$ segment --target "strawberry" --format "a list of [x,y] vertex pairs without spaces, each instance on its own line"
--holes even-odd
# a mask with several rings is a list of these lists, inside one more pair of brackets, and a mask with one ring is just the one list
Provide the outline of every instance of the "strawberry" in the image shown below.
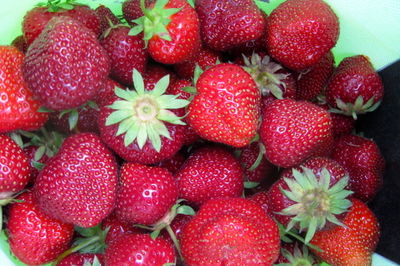
[[357,118],[357,114],[361,114],[374,111],[379,106],[384,94],[384,89],[382,81],[379,75],[375,71],[372,65],[367,57],[362,55],[356,55],[358,56],[348,57],[342,60],[330,79],[326,91],[326,97],[327,103],[333,108],[337,108],[332,111],[351,116],[355,119]]
[[40,173],[37,179],[33,190],[39,206],[46,214],[59,220],[83,227],[91,227],[101,222],[105,217],[109,215],[113,208],[116,200],[117,178],[117,166],[114,157],[101,141],[99,137],[91,133],[81,133],[71,136],[65,140],[56,156],[52,157]]
[[101,33],[103,33],[111,26],[110,23],[113,25],[115,25],[120,24],[120,20],[115,16],[109,8],[103,5],[99,5],[95,10],[96,15],[99,17],[100,21],[100,29]]
[[73,236],[74,229],[72,225],[61,222],[48,216],[42,212],[35,201],[32,192],[24,192],[17,199],[22,201],[14,203],[10,206],[7,228],[9,237],[9,241],[11,250],[16,257],[25,264],[34,265],[41,265],[50,262],[55,259],[69,247]]
[[266,21],[262,12],[256,5],[254,1],[250,0],[230,0],[226,1],[220,0],[198,0],[196,3],[196,10],[199,17],[201,28],[202,39],[206,45],[212,49],[220,51],[224,51],[243,44],[251,40],[254,40],[262,36],[266,27]]
[[134,21],[137,25],[132,28],[130,34],[136,35],[143,31],[144,33],[144,39],[148,45],[148,51],[152,58],[158,62],[165,64],[173,64],[180,63],[192,58],[199,50],[201,45],[199,23],[198,17],[196,12],[186,0],[158,0],[150,5],[149,8],[145,9],[145,0],[140,0],[141,8],[145,16],[139,18]]
[[323,0],[288,0],[279,5],[276,9],[273,10],[268,19],[267,28],[266,43],[267,49],[272,58],[289,68],[297,71],[306,69],[315,65],[327,54],[336,43],[339,35],[339,23],[338,18],[331,8]]
[[48,114],[38,112],[40,105],[24,81],[22,73],[22,66],[25,55],[16,48],[12,46],[0,46],[0,128],[0,133],[5,133],[17,130],[35,130],[41,127],[48,119]]
[[106,237],[105,242],[107,245],[122,235],[126,233],[139,233],[142,231],[141,230],[133,226],[129,223],[122,221],[118,220],[116,215],[114,211],[102,221],[101,229],[106,230],[108,227],[108,231]]
[[213,199],[204,204],[193,219],[184,227],[181,237],[181,244],[182,252],[185,262],[189,265],[273,265],[279,254],[280,241],[278,228],[275,222],[265,213],[263,209],[256,204],[246,199],[240,198],[226,198],[222,199]]
[[352,265],[356,266],[371,265],[371,258],[378,242],[380,233],[379,226],[377,219],[371,210],[362,202],[356,199],[352,199],[352,206],[343,221],[344,227],[337,227],[322,231],[317,232],[310,243],[322,249],[322,253],[316,250],[312,251],[323,260],[330,264],[339,266],[344,265]]
[[[30,184],[34,184],[36,179],[39,174],[39,172],[47,162],[50,158],[46,153],[41,154],[43,150],[39,150],[40,146],[35,146],[31,145],[23,149],[30,163],[31,168],[30,171],[30,175],[29,182]],[[40,157],[41,158],[36,158],[36,157]]]
[[17,37],[12,41],[11,45],[15,47],[20,51],[25,54],[28,48],[28,44],[26,42],[25,38],[21,35]]
[[345,135],[338,139],[335,144],[333,149],[332,158],[342,165],[349,172],[350,178],[350,188],[354,193],[355,197],[365,202],[371,200],[382,186],[385,161],[381,154],[379,148],[374,141],[357,135]]
[[269,214],[268,203],[268,196],[267,191],[261,191],[254,194],[250,197],[248,199],[252,201],[261,207],[265,212]]
[[28,46],[37,38],[45,27],[48,22],[49,22],[57,13],[48,11],[48,8],[44,7],[35,7],[27,12],[23,18],[22,27],[23,35],[26,41]]
[[260,93],[254,81],[250,75],[240,67],[234,64],[224,63],[210,68],[200,75],[196,85],[197,92],[189,106],[187,120],[189,124],[201,137],[205,139],[230,145],[236,147],[243,147],[249,144],[254,137],[257,129],[260,110]]
[[[347,116],[345,115],[333,112],[329,112],[332,120],[332,132],[334,137],[337,138],[343,135],[345,135],[350,134],[353,130],[355,126],[355,121],[351,116]],[[330,110],[330,107],[326,104],[317,104],[326,110]]]
[[[131,25],[136,25],[133,21],[143,16],[144,15],[140,5],[140,0],[125,0],[122,5],[122,9],[123,15],[126,21]],[[147,8],[151,4],[155,2],[155,0],[145,0],[145,5]]]
[[0,166],[0,198],[1,200],[9,198],[13,194],[20,191],[28,184],[30,176],[30,170],[31,170],[28,158],[20,146],[15,143],[13,139],[6,135],[0,135]]
[[334,63],[334,58],[332,52],[328,52],[327,54],[323,56],[321,60],[315,65],[308,70],[303,73],[300,71],[297,82],[297,99],[311,101],[316,99],[316,97],[323,93],[326,85],[335,68]]
[[117,201],[115,211],[118,219],[129,222],[134,224],[153,225],[166,215],[178,198],[178,188],[175,180],[173,176],[168,170],[158,167],[154,167],[132,163],[126,163],[121,167],[120,180],[117,196]]
[[115,89],[116,87],[123,88],[125,87],[123,86],[117,82],[111,79],[106,79],[106,80],[97,92],[95,96],[92,100],[100,107],[102,107],[109,104],[111,98],[112,99],[115,95]]
[[123,235],[108,245],[104,254],[105,265],[155,265],[159,266],[166,265],[169,263],[175,263],[176,258],[174,249],[172,244],[165,239],[160,237],[153,240],[149,234],[136,234],[128,233]]
[[267,193],[267,198],[268,212],[289,230],[294,227],[302,231],[306,230],[307,232],[305,239],[306,243],[310,241],[316,230],[322,230],[334,225],[343,225],[340,220],[351,204],[348,198],[353,193],[347,189],[348,187],[349,178],[346,170],[333,160],[321,157],[314,157],[298,167],[287,169],[283,171],[279,180],[273,184]]
[[176,175],[179,189],[180,197],[196,205],[202,205],[207,201],[214,198],[229,197],[239,197],[243,191],[243,170],[239,162],[230,151],[223,147],[215,146],[206,146],[197,150],[192,153]]
[[[57,262],[57,266],[78,266],[97,265],[103,265],[103,254],[87,253],[73,253],[62,259],[58,264]],[[94,264],[97,262],[99,264]]]
[[218,60],[221,60],[222,56],[219,52],[214,51],[206,47],[202,47],[194,59],[181,63],[174,65],[174,69],[178,75],[182,78],[186,79],[190,79],[193,78],[195,70],[196,65],[199,65],[200,68],[204,70],[208,68],[217,64]]
[[181,167],[185,161],[186,159],[182,152],[177,152],[172,158],[162,161],[156,165],[158,166],[166,169],[174,175],[176,174]]
[[322,108],[308,102],[302,101],[296,101],[289,99],[276,100],[267,106],[263,112],[263,118],[260,130],[261,139],[266,149],[266,157],[272,163],[278,166],[286,168],[297,165],[316,153],[323,146],[332,139],[332,123],[329,113]]
[[110,102],[111,106],[105,106],[100,110],[99,123],[101,137],[103,141],[121,157],[127,161],[145,164],[154,164],[172,157],[175,153],[179,151],[183,144],[185,127],[183,122],[179,119],[185,114],[183,109],[189,102],[182,99],[178,99],[179,95],[174,95],[164,94],[169,84],[169,78],[167,75],[157,82],[154,89],[150,91],[146,90],[143,79],[139,72],[134,69],[134,83],[135,91],[131,90],[123,90],[117,87],[115,91],[116,95]]
[[28,50],[23,66],[23,72],[25,80],[32,91],[40,100],[44,106],[53,110],[61,110],[75,108],[85,103],[92,98],[93,98],[102,85],[108,75],[110,66],[108,57],[105,51],[99,44],[96,37],[93,32],[84,27],[78,22],[73,19],[66,17],[56,17],[50,21],[40,35],[31,45]]
[[146,91],[147,90],[154,90],[156,84],[159,80],[168,75],[170,80],[168,88],[175,82],[177,78],[175,73],[166,68],[162,65],[158,64],[149,64],[146,69],[146,71],[143,75],[144,82]]
[[[192,218],[192,216],[190,215],[184,215],[178,214],[173,220],[170,226],[174,234],[179,241],[180,239],[184,228]],[[164,230],[163,232],[162,230],[161,236],[165,238],[170,240],[170,236],[166,230]]]
[[139,72],[144,73],[147,62],[147,51],[144,49],[145,43],[142,39],[143,36],[139,35],[133,36],[129,35],[130,28],[122,25],[118,25],[110,28],[103,35],[99,43],[106,49],[111,61],[111,77],[122,84],[129,85],[133,83],[132,77],[133,69],[137,69]]

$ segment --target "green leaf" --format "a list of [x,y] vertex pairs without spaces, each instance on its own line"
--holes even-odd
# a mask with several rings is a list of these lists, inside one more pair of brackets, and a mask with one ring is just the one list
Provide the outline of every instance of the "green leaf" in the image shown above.
[[133,81],[134,87],[137,93],[140,95],[144,94],[145,90],[144,82],[142,76],[140,72],[135,69],[133,71]]
[[157,0],[154,6],[154,9],[163,9],[165,7],[169,0]]
[[179,90],[181,90],[188,93],[192,94],[196,94],[197,91],[195,87],[191,86],[186,86],[188,87],[184,87]]
[[135,36],[139,34],[144,31],[143,25],[135,25],[137,26],[132,27],[129,32],[128,35],[133,36]]
[[247,189],[252,189],[258,186],[260,183],[258,182],[245,181],[244,183],[244,187]]
[[99,110],[99,106],[93,101],[88,101],[87,104],[89,107],[98,111]]
[[14,132],[13,132],[9,134],[10,138],[20,147],[23,148],[24,146],[24,145],[21,135]]
[[74,230],[84,237],[91,237],[96,235],[101,230],[100,226],[96,226],[88,228],[78,227],[80,226],[75,226]]
[[124,90],[118,87],[115,87],[114,91],[116,95],[120,98],[124,99],[128,101],[132,101],[133,100],[137,97],[137,93],[133,91],[128,90]]
[[133,107],[134,109],[132,102],[124,100],[115,100],[117,101],[113,101],[115,102],[108,107],[115,110],[129,110],[129,109],[133,111]]
[[196,87],[197,83],[197,82],[201,74],[204,72],[198,64],[196,64],[194,72],[194,75],[193,82]]
[[143,127],[139,127],[138,133],[137,136],[137,140],[139,148],[142,149],[148,138],[147,134],[147,130],[146,128],[142,126]]
[[74,9],[74,6],[68,3],[61,3],[60,2],[59,7],[67,10],[71,10]]
[[139,130],[139,124],[135,121],[136,122],[132,124],[126,133],[124,139],[124,144],[126,147],[130,145],[130,144],[134,142],[134,141],[137,137]]
[[44,168],[45,164],[37,162],[38,161],[31,161],[33,167],[40,171],[41,170]]
[[180,99],[176,98],[179,96],[175,95],[176,96],[168,95],[163,95],[159,97],[158,98],[158,102],[160,106],[160,108],[165,109],[179,109],[185,107],[190,103],[188,100]]
[[182,205],[177,208],[177,213],[180,214],[194,216],[195,214],[195,212],[193,208],[189,206],[186,205]]
[[76,128],[78,122],[79,116],[79,114],[77,110],[75,109],[71,111],[68,118],[69,128],[70,130],[74,130],[72,129]]
[[42,106],[36,111],[40,113],[45,113],[54,112],[54,111],[44,106]]
[[39,161],[43,156],[45,154],[46,148],[45,146],[40,146],[36,151],[34,155],[34,159],[35,161]]
[[153,240],[154,240],[159,236],[160,232],[160,230],[157,230],[153,231],[150,235]]
[[169,85],[170,81],[170,75],[167,75],[163,77],[155,84],[155,86],[154,90],[151,91],[150,94],[156,97],[158,97],[164,94],[166,91]]
[[195,1],[193,0],[187,0],[187,2],[192,6],[190,7],[195,8]]
[[119,124],[118,129],[116,135],[117,136],[118,136],[127,132],[132,126],[132,125],[137,122],[133,119],[125,119]]
[[132,116],[132,111],[130,110],[120,110],[112,112],[107,118],[106,121],[106,126],[112,125],[118,123],[127,118]]
[[155,130],[153,127],[154,126],[149,125],[147,128],[147,135],[154,149],[158,152],[160,152],[161,146],[161,140],[160,136]]

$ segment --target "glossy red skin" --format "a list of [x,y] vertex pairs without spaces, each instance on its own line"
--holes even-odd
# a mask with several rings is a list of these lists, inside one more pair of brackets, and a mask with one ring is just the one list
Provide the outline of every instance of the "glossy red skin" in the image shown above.
[[254,202],[260,206],[265,212],[269,214],[268,201],[268,196],[267,191],[260,191],[248,198],[250,200]]
[[370,98],[374,97],[374,104],[383,98],[384,90],[382,81],[379,75],[378,75],[367,57],[359,54],[358,56],[348,57],[342,60],[330,79],[326,91],[326,100],[331,107],[337,107],[336,102],[337,97],[346,103],[354,103],[358,96],[362,96],[365,104]]
[[92,264],[95,256],[96,256],[101,264],[105,263],[104,262],[103,258],[103,254],[85,253],[73,253],[62,259],[58,264],[57,262],[57,266],[82,266],[87,265],[84,263],[90,263],[90,265]]
[[197,55],[194,59],[178,64],[174,65],[174,69],[179,76],[184,79],[192,79],[194,76],[194,71],[197,63],[197,65],[199,65],[202,70],[206,70],[207,68],[215,65],[218,59],[220,62],[222,57],[220,53],[216,51],[214,51],[206,47],[202,47]]
[[[335,138],[337,138],[343,135],[346,135],[351,133],[355,127],[355,120],[350,116],[348,116],[331,112],[330,111],[330,115],[332,120],[332,132]],[[328,111],[330,108],[327,104],[319,105]]]
[[354,192],[354,196],[362,201],[366,202],[372,199],[383,184],[383,176],[385,164],[385,161],[380,152],[379,148],[374,141],[360,136],[352,135],[346,135],[339,138],[336,142],[333,149],[332,158],[346,168],[350,175],[350,189]]
[[40,103],[35,99],[33,93],[29,90],[27,85],[24,81],[21,69],[25,55],[16,48],[12,46],[0,46],[0,133],[5,133],[17,130],[35,130],[41,127],[47,120],[49,116],[45,113],[40,113],[37,111],[40,107]]
[[[34,184],[37,176],[39,175],[39,170],[34,167],[32,163],[34,161],[34,157],[36,152],[39,147],[31,145],[24,148],[23,150],[27,156],[28,159],[30,164],[30,173],[29,184]],[[43,155],[37,162],[44,164],[49,160],[49,157],[45,154],[43,154]]]
[[177,173],[185,161],[186,159],[184,155],[179,151],[171,158],[160,162],[156,165],[158,166],[166,169],[174,175]]
[[[127,0],[123,2],[122,6],[122,10],[124,17],[129,24],[135,26],[133,25],[137,25],[132,21],[144,15],[143,12],[140,7],[140,0]],[[154,0],[145,0],[145,6],[147,7],[152,3],[156,1]]]
[[299,77],[297,81],[297,99],[310,101],[315,100],[317,96],[323,93],[326,85],[335,68],[334,63],[334,58],[332,52],[328,52],[319,62],[304,73],[299,73]]
[[189,202],[199,206],[203,204],[207,201],[214,198],[229,197],[238,197],[242,194],[243,190],[244,173],[240,163],[229,150],[221,146],[207,146],[198,149],[192,153],[181,168],[176,175],[181,198],[185,199]]
[[75,20],[68,17],[55,17],[48,24],[41,34],[30,46],[26,55],[22,69],[25,80],[31,90],[46,107],[57,111],[74,108],[82,105],[95,96],[97,92],[103,84],[110,70],[110,63],[106,52],[100,45],[95,34]]
[[6,198],[17,192],[21,191],[29,182],[31,168],[29,163],[29,159],[22,149],[7,135],[0,135],[0,199]]
[[156,238],[154,241],[149,234],[133,234],[127,233],[117,239],[117,240],[110,243],[106,249],[104,257],[105,261],[105,265],[148,265],[161,266],[167,263],[174,263],[176,259],[174,248],[172,244],[167,240],[161,237]]
[[[199,20],[196,12],[194,8],[192,8],[186,0],[169,0],[164,9],[177,8],[182,8],[179,12],[173,15],[169,18],[171,21],[166,27],[172,40],[170,41],[164,40],[158,35],[153,36],[149,41],[148,46],[148,52],[155,61],[165,64],[174,64],[183,62],[193,57],[199,50],[201,45]],[[155,5],[153,3],[150,8]]]
[[254,40],[262,36],[265,31],[266,25],[262,11],[257,7],[253,1],[249,0],[231,0],[227,1],[215,0],[198,0],[196,3],[196,10],[199,16],[201,27],[202,40],[206,45],[212,49],[220,51],[224,51],[243,44],[249,41]]
[[69,114],[65,114],[60,118],[60,112],[53,112],[49,114],[49,121],[51,124],[57,131],[65,133],[78,132],[82,133],[83,132],[89,132],[98,133],[99,131],[97,122],[99,113],[99,111],[88,106],[84,108],[78,108],[79,115],[77,125],[71,132],[68,120]]
[[317,64],[330,49],[336,44],[339,34],[339,22],[337,17],[331,8],[326,3],[321,0],[289,0],[279,5],[270,15],[268,19],[266,35],[266,46],[269,53],[273,58],[290,69],[297,70],[303,70]]
[[118,219],[124,221],[134,224],[153,225],[167,214],[178,198],[178,189],[176,181],[172,174],[166,169],[159,167],[154,167],[133,163],[125,163],[120,170],[120,182],[117,195],[117,201],[115,211]]
[[23,202],[13,203],[10,208],[9,213],[7,226],[9,237],[9,242],[11,250],[16,257],[25,264],[34,265],[41,265],[49,262],[55,259],[70,246],[74,230],[73,225],[56,220],[48,216],[41,211],[34,200],[33,196],[31,192],[25,192],[18,197],[19,200],[23,200]]
[[226,198],[222,199],[213,199],[204,204],[196,215],[184,228],[181,237],[181,249],[185,262],[189,265],[273,265],[279,254],[280,242],[278,228],[276,224],[265,212],[261,207],[247,199],[239,198]]
[[[293,216],[281,215],[277,213],[292,205],[297,203],[288,198],[281,192],[280,188],[290,191],[290,190],[287,184],[284,180],[284,178],[293,179],[294,181],[294,177],[292,173],[292,167],[284,170],[281,174],[280,178],[276,181],[268,191],[266,196],[268,198],[266,202],[268,209],[269,214],[273,217],[279,222],[285,226],[287,226]],[[324,167],[327,169],[331,176],[330,187],[333,186],[347,174],[347,171],[339,164],[335,161],[331,159],[322,157],[315,157],[308,160],[301,165],[312,170],[316,176],[319,181],[321,171]],[[302,167],[294,167],[297,171],[303,172]],[[336,215],[337,219],[344,218],[340,215]],[[327,222],[327,227],[333,225],[329,222]],[[349,190],[349,187],[345,188]]]
[[99,17],[100,21],[100,28],[101,33],[104,33],[110,26],[110,22],[114,25],[120,24],[120,20],[115,16],[109,8],[103,5],[99,5],[95,10],[96,15]]
[[176,74],[163,66],[158,64],[149,64],[146,69],[146,71],[143,75],[143,77],[145,85],[146,90],[153,90],[155,86],[156,83],[162,78],[167,75],[171,76],[170,77],[170,85],[174,83],[176,80]]
[[17,37],[12,41],[11,45],[15,47],[20,51],[25,54],[28,48],[28,44],[26,42],[25,38],[21,35]]
[[324,261],[332,265],[371,265],[371,259],[379,239],[380,233],[379,224],[373,212],[362,202],[354,198],[352,202],[353,205],[342,222],[347,226],[345,227],[338,226],[329,230],[316,232],[310,243],[319,247],[324,252],[312,251],[316,254]]
[[260,134],[262,142],[266,148],[266,158],[272,163],[278,166],[286,168],[297,165],[316,153],[319,149],[332,139],[332,123],[331,118],[328,112],[322,108],[311,103],[303,101],[297,101],[290,99],[285,99],[274,101],[265,108],[263,112],[263,118],[260,130]]
[[110,76],[117,81],[128,86],[132,86],[133,84],[132,74],[134,69],[138,70],[140,73],[144,73],[147,63],[147,52],[145,48],[145,43],[143,39],[143,35],[137,35],[135,36],[129,35],[130,28],[126,26],[120,26],[111,29],[109,33],[102,37],[100,43],[106,50],[111,61],[111,69]]
[[96,15],[95,11],[91,9],[87,6],[81,5],[77,5],[71,10],[60,9],[58,12],[49,12],[46,7],[36,7],[27,12],[24,17],[22,24],[23,34],[29,46],[40,34],[46,26],[49,21],[54,17],[61,16],[67,16],[72,18],[80,22],[98,36],[101,32],[100,18]]
[[115,97],[115,87],[118,87],[124,89],[125,87],[117,82],[111,79],[106,79],[106,80],[97,92],[95,96],[92,100],[97,103],[99,107],[101,107],[109,104],[111,98]]
[[105,241],[107,245],[122,235],[126,233],[141,233],[141,229],[135,227],[131,224],[123,221],[118,220],[116,214],[113,212],[102,221],[102,225],[101,226],[102,230],[109,228]]
[[109,215],[114,207],[116,199],[117,181],[117,165],[114,156],[101,141],[97,135],[90,133],[79,133],[65,139],[57,155],[50,159],[37,178],[33,190],[38,204],[43,211],[50,216],[65,222],[71,223],[78,226],[88,228],[96,225]]
[[186,120],[193,129],[203,138],[212,141],[227,144],[236,147],[243,147],[249,144],[255,135],[257,129],[260,112],[260,93],[252,77],[239,66],[233,64],[225,63],[214,66],[207,70],[201,75],[196,84],[197,92],[190,104],[188,108],[189,113]]

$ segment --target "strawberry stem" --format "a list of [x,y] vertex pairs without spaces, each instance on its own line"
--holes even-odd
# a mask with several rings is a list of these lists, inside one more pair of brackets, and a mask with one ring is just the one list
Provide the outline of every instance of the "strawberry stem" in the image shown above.
[[183,258],[180,247],[180,244],[175,234],[170,225],[168,225],[165,227],[176,248],[176,249],[178,252],[179,256],[182,262],[183,260]]
[[76,246],[69,249],[62,253],[51,265],[51,266],[55,266],[63,259],[69,255],[82,249],[100,240],[100,236],[97,235],[90,238]]

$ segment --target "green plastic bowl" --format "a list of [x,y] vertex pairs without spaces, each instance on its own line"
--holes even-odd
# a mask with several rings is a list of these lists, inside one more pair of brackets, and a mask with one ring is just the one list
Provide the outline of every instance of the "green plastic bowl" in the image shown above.
[[[367,55],[377,70],[382,69],[400,59],[400,0],[383,0],[379,1],[373,0],[324,0],[334,9],[340,20],[340,36],[337,44],[333,51],[337,64],[344,57],[360,54]],[[24,14],[40,2],[44,2],[46,0],[1,0],[2,6],[0,10],[0,45],[9,45],[15,37],[21,35],[21,24]],[[0,266],[24,265],[15,258],[11,253],[4,231],[0,235]],[[88,5],[94,8],[101,4],[107,6],[117,15],[122,13],[121,8],[123,0],[79,0],[78,2]],[[263,2],[258,2],[259,6],[268,14],[284,0],[270,0],[269,3]],[[375,253],[373,259],[373,266],[385,266],[398,265]]]

